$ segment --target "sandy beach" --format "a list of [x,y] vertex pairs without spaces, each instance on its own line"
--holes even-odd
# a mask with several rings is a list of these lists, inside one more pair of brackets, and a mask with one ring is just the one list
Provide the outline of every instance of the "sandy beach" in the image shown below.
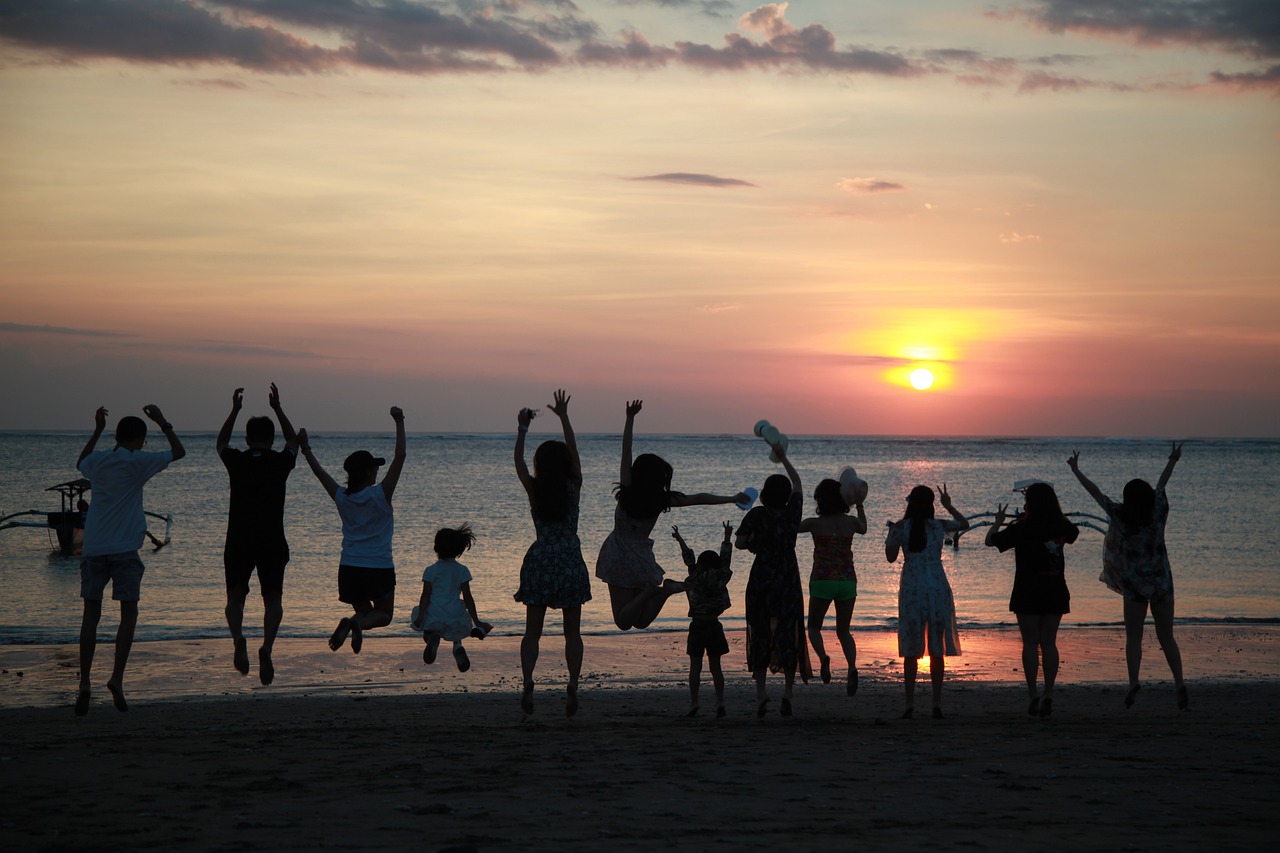
[[[777,714],[782,679],[772,680],[770,714],[757,720],[737,635],[727,659],[727,717],[716,721],[708,678],[699,715],[690,718],[682,634],[589,635],[579,714],[565,718],[559,637],[544,638],[535,714],[519,712],[518,636],[469,643],[474,668],[460,675],[448,655],[426,668],[416,637],[371,635],[361,655],[328,652],[320,639],[282,641],[276,650],[277,682],[268,688],[230,669],[230,640],[144,643],[135,647],[127,683],[131,711],[119,714],[101,688],[87,718],[71,712],[78,664],[70,646],[0,646],[0,761],[6,782],[0,824],[13,849],[312,849],[372,845],[389,849],[461,850],[736,849],[1122,849],[1259,849],[1274,838],[1274,811],[1280,804],[1280,658],[1272,626],[1180,628],[1192,700],[1189,712],[1177,712],[1167,671],[1152,638],[1146,651],[1144,688],[1132,710],[1123,708],[1123,658],[1118,628],[1073,629],[1061,634],[1063,670],[1051,719],[1027,718],[1014,631],[968,633],[963,657],[950,659],[944,719],[899,720],[903,689],[891,634],[859,634],[861,689],[849,699],[842,683],[797,685],[792,719]],[[109,673],[110,645],[102,645],[96,671]],[[927,683],[917,701],[927,711]]]

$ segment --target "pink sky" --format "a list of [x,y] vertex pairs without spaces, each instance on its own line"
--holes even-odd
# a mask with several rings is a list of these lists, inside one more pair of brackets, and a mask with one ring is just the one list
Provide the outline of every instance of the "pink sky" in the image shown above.
[[[237,385],[264,411],[267,383],[279,381],[291,416],[314,429],[384,429],[389,405],[403,405],[415,431],[505,431],[521,405],[546,403],[554,387],[570,388],[580,430],[618,430],[624,399],[645,398],[647,431],[744,433],[762,416],[794,433],[1278,436],[1280,427],[1280,19],[1255,0],[856,3],[615,0],[467,2],[226,0],[84,3],[0,4],[0,248],[2,429],[88,428],[98,404],[120,415],[157,401],[180,429],[216,430]],[[904,379],[918,365],[934,369],[935,387],[917,392]]]

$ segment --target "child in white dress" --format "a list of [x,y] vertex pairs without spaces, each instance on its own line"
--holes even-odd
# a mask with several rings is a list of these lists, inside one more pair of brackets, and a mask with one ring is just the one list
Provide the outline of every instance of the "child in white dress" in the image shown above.
[[433,548],[440,559],[426,568],[423,574],[423,589],[419,604],[412,610],[410,626],[422,633],[426,646],[423,657],[425,663],[434,664],[441,639],[447,639],[453,642],[453,655],[460,672],[466,672],[470,667],[470,661],[461,641],[470,635],[483,639],[494,626],[479,619],[469,585],[472,576],[466,566],[455,559],[474,544],[475,536],[469,525],[464,524],[456,528],[445,528],[437,531]]

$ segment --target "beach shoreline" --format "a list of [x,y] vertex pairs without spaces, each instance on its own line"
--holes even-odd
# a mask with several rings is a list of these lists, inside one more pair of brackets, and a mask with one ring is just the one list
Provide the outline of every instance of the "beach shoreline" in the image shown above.
[[[311,849],[370,844],[397,850],[731,850],[779,846],[794,850],[964,848],[1113,850],[1260,849],[1274,836],[1272,812],[1280,803],[1280,661],[1275,653],[1280,630],[1251,626],[1178,629],[1191,691],[1191,710],[1178,712],[1167,669],[1153,641],[1144,660],[1144,687],[1133,709],[1124,709],[1122,632],[1100,628],[1062,632],[1063,672],[1050,719],[1028,718],[1014,630],[963,635],[966,655],[949,659],[943,719],[898,720],[903,702],[900,664],[889,632],[859,638],[860,690],[848,698],[838,657],[833,684],[796,684],[793,718],[778,714],[781,677],[770,677],[770,713],[757,719],[752,684],[741,666],[741,638],[735,635],[727,663],[726,717],[716,720],[710,680],[704,671],[699,713],[691,718],[682,632],[589,636],[578,715],[566,717],[560,636],[544,636],[533,716],[519,712],[518,637],[468,642],[474,668],[461,675],[448,654],[427,668],[418,638],[371,633],[360,656],[330,651],[317,639],[279,641],[276,684],[266,687],[231,670],[231,640],[139,643],[129,664],[129,712],[115,712],[101,683],[110,671],[111,644],[99,646],[94,705],[83,719],[71,713],[77,663],[72,646],[1,646],[0,762],[10,783],[0,803],[0,824],[14,849]],[[927,712],[927,679],[916,692]]]

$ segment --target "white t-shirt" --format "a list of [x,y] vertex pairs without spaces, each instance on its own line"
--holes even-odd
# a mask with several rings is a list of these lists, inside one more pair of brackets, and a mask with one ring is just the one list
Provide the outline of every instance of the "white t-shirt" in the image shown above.
[[166,468],[174,460],[172,451],[149,452],[140,450],[132,451],[118,446],[110,450],[94,452],[79,463],[79,470],[92,484],[92,500],[85,522],[82,556],[96,556],[137,551],[145,539],[146,525],[143,503],[143,486],[153,476]]
[[387,501],[382,484],[378,483],[351,494],[343,486],[338,487],[334,499],[342,522],[343,538],[341,565],[370,568],[394,568],[392,552],[392,541],[394,530],[393,512],[391,504]]

